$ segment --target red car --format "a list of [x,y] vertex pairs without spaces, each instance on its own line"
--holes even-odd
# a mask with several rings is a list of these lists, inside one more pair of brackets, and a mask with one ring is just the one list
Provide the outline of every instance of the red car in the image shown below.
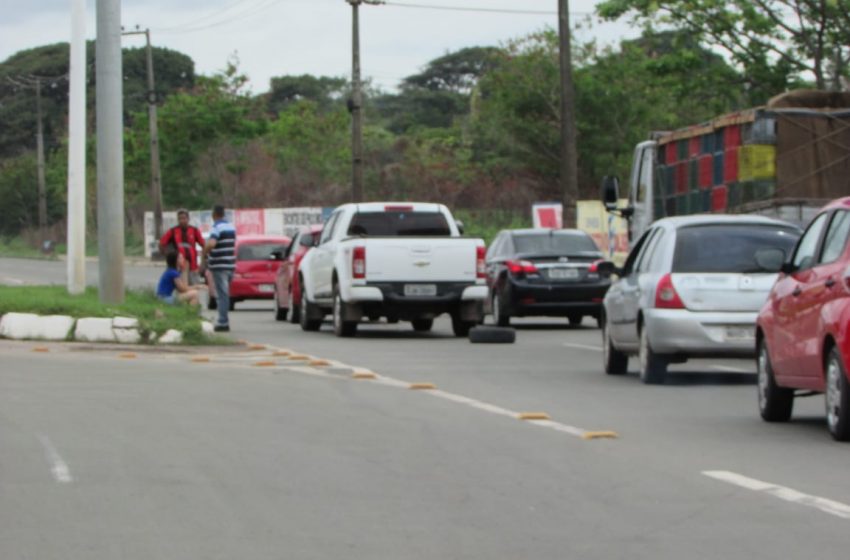
[[827,206],[815,217],[798,243],[790,260],[782,266],[781,273],[758,317],[757,328],[758,401],[762,418],[770,423],[790,420],[795,396],[799,390],[806,394],[825,393],[827,424],[833,438],[840,441],[850,440],[850,379],[847,367],[850,362],[850,249],[847,244],[850,233],[850,196],[833,202]]
[[[230,288],[230,310],[234,309],[235,303],[251,299],[272,299],[274,295],[275,276],[282,263],[273,258],[271,254],[285,251],[290,245],[290,238],[282,236],[246,235],[237,237],[235,249],[236,255],[236,266]],[[217,304],[212,276],[209,269],[206,273],[206,283],[210,288],[209,309],[217,309]]]
[[300,317],[300,303],[301,293],[298,273],[301,261],[305,254],[313,247],[318,245],[323,227],[319,224],[306,227],[296,235],[288,249],[275,256],[282,262],[277,272],[275,279],[274,295],[275,299],[275,318],[279,321],[285,321],[289,313],[291,323],[298,324]]

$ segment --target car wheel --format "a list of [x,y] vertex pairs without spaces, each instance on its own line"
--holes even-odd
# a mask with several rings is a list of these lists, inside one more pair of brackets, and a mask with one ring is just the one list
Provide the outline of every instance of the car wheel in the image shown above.
[[492,307],[494,322],[498,327],[506,327],[510,325],[511,316],[510,315],[505,307],[503,300],[503,295],[499,293],[495,293],[492,298]]
[[514,343],[516,339],[516,333],[515,329],[509,328],[489,326],[478,326],[469,330],[469,339],[471,343]]
[[214,296],[210,296],[208,300],[207,307],[208,310],[217,310],[217,300]]
[[838,441],[850,441],[850,383],[848,383],[847,374],[839,351],[833,347],[828,359],[826,371],[826,389],[825,396],[828,428],[833,438]]
[[280,306],[279,300],[277,292],[275,292],[275,299],[274,297],[275,305],[275,319],[278,321],[286,321],[288,314],[288,308]]
[[758,403],[759,411],[762,419],[768,422],[785,422],[789,420],[792,414],[794,395],[794,390],[778,386],[775,380],[766,343],[762,340],[758,343],[757,356],[757,369]]
[[289,308],[291,310],[290,317],[290,321],[292,324],[296,324],[300,323],[300,301],[296,303],[293,299],[291,289],[288,296]]
[[569,315],[567,318],[570,326],[575,328],[581,326],[583,320],[583,316],[579,315]]
[[337,287],[334,287],[333,298],[333,326],[335,335],[339,337],[352,337],[356,335],[358,324],[356,321],[347,321],[343,320],[343,307],[345,304],[342,300]]
[[302,295],[300,309],[300,325],[303,331],[317,331],[321,328],[322,319],[311,319],[311,315],[313,314],[314,305],[309,302],[306,296]]
[[653,351],[649,339],[648,330],[645,326],[641,329],[640,336],[640,346],[639,350],[640,366],[640,379],[645,384],[663,384],[665,380],[667,371],[667,361],[661,356]]
[[615,348],[611,339],[609,330],[606,324],[602,322],[603,355],[604,369],[606,374],[613,375],[622,375],[627,373],[628,363],[628,355],[619,351]]
[[428,332],[432,330],[433,324],[433,319],[414,319],[412,322],[413,329],[417,332]]
[[471,329],[476,326],[476,322],[472,321],[465,321],[456,316],[452,316],[452,324],[453,332],[456,337],[467,337]]

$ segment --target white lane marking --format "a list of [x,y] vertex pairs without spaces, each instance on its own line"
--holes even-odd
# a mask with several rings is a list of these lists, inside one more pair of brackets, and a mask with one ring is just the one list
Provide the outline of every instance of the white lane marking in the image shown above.
[[602,348],[597,346],[580,344],[570,343],[562,343],[563,346],[570,348],[589,350],[598,352],[602,352]]
[[59,454],[48,437],[44,435],[39,435],[38,438],[44,448],[46,455],[51,467],[51,473],[57,482],[63,484],[71,483],[73,481],[69,467]]
[[751,478],[729,471],[702,471],[703,475],[753,491],[765,493],[788,502],[817,509],[826,513],[845,519],[850,519],[850,505],[822,497],[806,494],[790,488]]
[[740,368],[731,366],[718,365],[714,365],[713,368],[720,371],[730,372],[737,373],[756,373],[749,369]]

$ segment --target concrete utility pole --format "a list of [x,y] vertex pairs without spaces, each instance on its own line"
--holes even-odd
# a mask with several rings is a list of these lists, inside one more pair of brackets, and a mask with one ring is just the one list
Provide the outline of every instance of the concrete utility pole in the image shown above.
[[558,0],[559,16],[561,93],[561,135],[562,147],[560,171],[560,176],[564,209],[564,227],[576,227],[576,205],[578,198],[577,137],[575,111],[575,98],[572,71],[571,50],[571,34],[569,20],[569,0]]
[[359,202],[363,200],[363,149],[362,126],[362,102],[361,79],[359,19],[359,8],[360,4],[377,5],[384,4],[378,0],[346,0],[352,7],[352,92],[349,109],[352,114],[352,202]]
[[148,105],[151,164],[151,196],[154,208],[154,233],[156,240],[162,236],[162,227],[163,219],[161,173],[158,134],[157,111],[157,101],[155,87],[153,56],[150,35],[150,29],[126,32],[122,35],[135,35],[144,34],[146,38],[147,97]]
[[85,259],[85,240],[86,218],[85,202],[86,194],[86,74],[87,66],[85,33],[86,25],[86,0],[71,0],[71,23],[69,109],[67,233],[67,288],[70,294],[81,294],[85,289],[86,282]]
[[43,130],[43,116],[41,92],[41,79],[37,78],[35,81],[37,113],[37,171],[38,193],[38,217],[41,242],[45,241],[47,222],[46,188],[45,171],[45,160]]
[[124,184],[123,161],[123,88],[121,37],[121,0],[97,0],[96,90],[97,146],[97,178],[99,273],[100,300],[104,303],[117,304],[124,302]]

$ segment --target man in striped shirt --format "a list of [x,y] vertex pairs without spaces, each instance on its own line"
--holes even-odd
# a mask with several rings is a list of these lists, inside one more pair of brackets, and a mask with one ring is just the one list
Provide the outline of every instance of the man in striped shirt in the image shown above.
[[230,301],[229,292],[236,261],[235,254],[236,231],[233,225],[225,219],[225,211],[223,206],[218,205],[213,208],[212,216],[214,224],[204,248],[204,260],[213,277],[217,300],[218,319],[213,329],[217,332],[229,332],[228,312],[230,307]]

